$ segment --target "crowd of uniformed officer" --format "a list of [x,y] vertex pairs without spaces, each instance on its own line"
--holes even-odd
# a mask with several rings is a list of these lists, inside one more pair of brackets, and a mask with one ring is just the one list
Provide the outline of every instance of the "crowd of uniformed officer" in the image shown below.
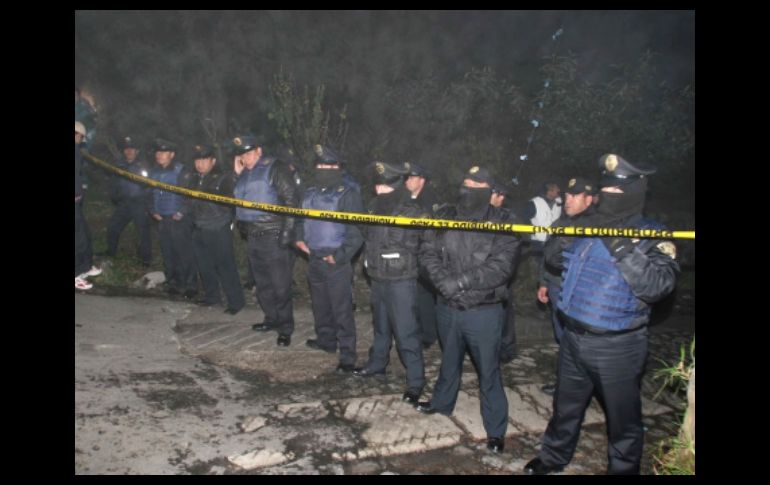
[[[108,228],[108,254],[115,254],[120,231],[132,220],[140,234],[139,254],[144,262],[150,261],[149,229],[138,215],[142,195],[149,201],[148,212],[157,222],[168,291],[196,296],[199,276],[205,293],[201,305],[220,304],[219,286],[224,290],[228,312],[235,314],[245,305],[233,251],[232,222],[236,222],[247,243],[249,267],[266,320],[253,326],[254,331],[277,331],[279,346],[290,346],[294,326],[291,285],[295,250],[305,253],[316,336],[305,343],[311,348],[340,355],[335,372],[364,378],[385,374],[393,339],[407,373],[404,399],[422,413],[452,414],[456,403],[465,353],[470,352],[479,375],[480,409],[491,452],[503,452],[509,407],[502,384],[501,363],[516,357],[512,307],[507,313],[504,304],[513,301],[509,285],[519,256],[520,236],[496,232],[423,229],[381,225],[366,226],[314,218],[296,218],[265,211],[223,205],[118,180],[117,207]],[[561,345],[553,417],[544,436],[542,452],[524,468],[530,475],[558,471],[571,460],[584,411],[593,390],[600,392],[607,408],[610,444],[609,473],[638,473],[642,442],[639,388],[646,352],[646,329],[650,305],[672,291],[678,269],[674,245],[668,241],[620,238],[553,238],[544,251],[550,267],[563,268],[561,288],[552,288],[559,331],[565,330]],[[499,206],[509,189],[497,182],[487,168],[474,165],[465,172],[454,204],[439,204],[426,182],[430,175],[419,164],[375,162],[367,166],[375,187],[365,210],[360,187],[345,168],[344,157],[328,146],[316,145],[312,174],[301,175],[290,151],[282,149],[279,156],[271,156],[260,138],[248,134],[232,139],[233,171],[219,169],[213,147],[198,144],[194,149],[195,172],[174,161],[177,145],[158,138],[154,147],[156,164],[149,172],[150,179],[249,201],[308,209],[414,217],[517,223],[510,211]],[[583,218],[585,225],[611,227],[660,227],[640,217],[648,175],[655,172],[612,154],[601,157],[603,197],[596,214]],[[370,279],[374,337],[366,364],[357,368],[355,317],[352,296],[353,259],[363,244],[364,266]],[[422,351],[439,338],[443,359],[430,401],[418,401],[426,384]],[[135,144],[128,138],[124,139],[122,168],[146,175],[147,166],[136,161]]]

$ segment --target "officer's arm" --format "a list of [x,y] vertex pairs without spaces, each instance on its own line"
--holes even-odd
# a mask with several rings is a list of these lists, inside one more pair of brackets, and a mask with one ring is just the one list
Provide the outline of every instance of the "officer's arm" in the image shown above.
[[[276,161],[271,175],[273,185],[284,205],[290,207],[298,207],[298,191],[296,186],[288,169],[283,162]],[[281,234],[281,243],[287,245],[296,239],[294,231],[295,227],[295,218],[284,216],[284,222]]]
[[[345,231],[343,244],[333,254],[336,264],[344,263],[348,263],[363,244],[364,238],[358,226],[352,223],[344,223]],[[365,213],[360,193],[354,189],[350,189],[345,193],[340,201],[339,208],[340,212],[348,212]]]
[[471,289],[480,290],[493,289],[505,284],[512,275],[514,259],[518,251],[518,247],[520,243],[518,237],[500,234],[496,236],[490,254],[483,264],[469,271],[464,275],[458,275],[461,279],[461,288],[463,291]]
[[641,300],[647,303],[653,303],[662,299],[673,291],[680,268],[675,259],[675,245],[669,241],[651,240],[645,244],[641,244],[619,261],[617,265],[622,275],[631,288],[634,295]]
[[436,229],[429,229],[424,231],[422,240],[420,246],[418,260],[420,271],[423,275],[427,276],[434,286],[438,288],[438,282],[444,280],[449,276],[449,272],[444,268]]

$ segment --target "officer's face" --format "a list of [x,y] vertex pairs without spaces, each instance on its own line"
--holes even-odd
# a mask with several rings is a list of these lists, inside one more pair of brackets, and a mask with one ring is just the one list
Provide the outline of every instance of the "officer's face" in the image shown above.
[[243,164],[246,168],[250,170],[254,167],[261,156],[261,147],[256,149],[252,150],[241,155],[241,160]]
[[546,193],[546,197],[550,200],[555,200],[558,196],[559,198],[560,191],[559,187],[555,185],[550,185]]
[[137,157],[138,151],[136,148],[132,148],[130,147],[124,149],[123,152],[126,159],[129,163],[134,161]]
[[493,192],[490,199],[490,204],[495,207],[498,208],[502,206],[504,201],[504,195],[496,192]]
[[565,213],[571,217],[581,213],[587,209],[592,203],[593,197],[584,193],[576,194],[567,193],[565,203]]
[[81,133],[75,132],[75,144],[77,145],[81,144],[84,137],[83,136]]
[[405,185],[412,195],[418,195],[425,183],[425,179],[420,176],[410,176],[405,180]]
[[195,168],[200,174],[204,174],[209,173],[212,169],[216,161],[216,159],[212,157],[206,158],[199,158],[195,159]]
[[155,157],[156,161],[160,166],[164,168],[168,166],[171,162],[175,155],[175,152],[169,151],[155,151]]

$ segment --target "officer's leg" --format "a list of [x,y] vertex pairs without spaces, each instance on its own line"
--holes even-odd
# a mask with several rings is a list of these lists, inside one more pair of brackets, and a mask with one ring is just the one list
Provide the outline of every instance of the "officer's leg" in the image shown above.
[[325,267],[327,264],[319,259],[311,258],[308,263],[308,269],[307,276],[310,289],[312,310],[314,318],[314,325],[318,344],[321,348],[333,351],[337,349],[337,342],[335,324],[334,318],[330,301],[329,289],[327,285],[327,272]]
[[174,222],[174,243],[177,254],[178,270],[180,281],[184,288],[188,296],[192,293],[197,293],[198,289],[198,272],[196,267],[192,242],[192,222],[186,219]]
[[647,354],[647,330],[643,329],[632,333],[595,339],[597,345],[592,350],[592,369],[596,375],[596,387],[604,401],[607,418],[608,436],[608,474],[638,474],[642,455],[643,441],[643,428],[641,407],[640,386]]
[[553,413],[542,439],[542,445],[539,457],[548,466],[564,466],[571,460],[578,441],[580,429],[584,416],[585,410],[591,398],[594,387],[581,358],[586,351],[584,341],[594,337],[577,335],[567,330],[564,334],[559,352],[559,368],[557,378],[557,385],[553,400]]
[[276,299],[276,295],[271,276],[269,263],[267,258],[270,257],[270,252],[265,245],[270,243],[265,241],[273,235],[254,236],[253,232],[249,234],[248,245],[248,249],[249,259],[254,277],[257,291],[257,298],[261,308],[265,316],[265,322],[276,326],[281,323],[277,311],[275,303]]
[[371,285],[371,299],[373,323],[373,342],[370,351],[369,360],[365,367],[369,370],[376,372],[384,370],[388,365],[393,333],[391,329],[391,323],[388,318],[388,310],[387,303],[389,283],[372,280]]
[[131,220],[131,213],[128,204],[124,202],[120,202],[115,207],[115,209],[107,225],[107,231],[106,235],[107,243],[107,247],[106,254],[111,257],[116,255],[119,244],[119,239],[122,232],[127,225]]
[[327,282],[331,308],[336,326],[336,336],[340,351],[340,363],[344,365],[354,365],[357,359],[356,346],[356,332],[352,301],[352,289],[351,285],[353,268],[350,263],[342,263],[333,265],[329,265]]
[[213,255],[218,280],[221,284],[227,300],[227,309],[240,310],[245,306],[245,300],[242,285],[241,287],[233,246],[233,237],[229,224],[218,229],[213,232]]
[[173,221],[168,217],[163,217],[158,224],[158,233],[162,259],[163,259],[164,272],[167,285],[169,289],[179,290],[180,286],[183,282],[177,281],[177,276],[175,272],[175,254],[173,246],[173,242],[170,225]]
[[508,294],[508,299],[504,306],[504,310],[501,316],[503,321],[500,354],[502,362],[509,362],[517,357],[518,353],[515,326],[515,310],[513,296],[513,282],[510,282],[507,290]]
[[507,428],[508,410],[508,402],[502,384],[502,379],[500,371],[500,356],[499,352],[502,318],[504,311],[501,305],[493,305],[463,313],[462,332],[465,337],[469,351],[476,365],[479,374],[480,406],[484,427],[489,437],[504,437]]
[[460,327],[462,317],[460,310],[453,309],[440,302],[437,306],[437,313],[438,333],[442,343],[443,349],[440,371],[436,382],[431,400],[432,406],[440,412],[449,415],[454,409],[461,382],[462,370],[466,347]]
[[132,219],[136,229],[139,242],[138,247],[138,254],[143,264],[148,266],[152,261],[151,227],[150,223],[150,219],[147,213],[145,205],[143,201],[131,201]]
[[91,269],[93,259],[90,235],[90,231],[82,210],[82,205],[76,202],[75,207],[75,277]]
[[294,330],[293,305],[291,290],[292,278],[290,267],[289,248],[280,244],[276,236],[264,238],[264,252],[270,283],[272,288],[273,304],[275,310],[277,330],[280,335],[291,336]]
[[417,284],[416,279],[409,279],[390,283],[387,298],[388,317],[393,329],[400,357],[406,369],[407,386],[410,391],[420,393],[425,385],[425,378],[420,329],[415,316],[415,304]]
[[204,291],[204,302],[208,304],[219,304],[221,299],[214,261],[212,257],[213,248],[212,243],[212,231],[195,228],[193,231],[193,247],[198,270],[201,278]]
[[421,342],[426,348],[435,343],[437,339],[436,304],[434,293],[431,290],[428,283],[418,279],[417,284],[417,318],[421,334]]

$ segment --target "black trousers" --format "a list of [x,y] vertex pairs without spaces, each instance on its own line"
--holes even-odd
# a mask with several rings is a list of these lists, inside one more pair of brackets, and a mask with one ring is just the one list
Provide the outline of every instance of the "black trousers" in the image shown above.
[[217,304],[221,302],[220,283],[224,291],[229,309],[240,310],[245,306],[245,300],[236,263],[233,246],[232,232],[228,223],[217,228],[206,228],[194,227],[193,232],[193,245],[197,266],[201,279],[204,291],[204,301],[208,303]]
[[260,232],[256,230],[251,230],[248,237],[248,254],[249,262],[256,286],[258,302],[265,316],[265,322],[276,327],[279,334],[290,336],[294,330],[293,305],[291,294],[292,272],[291,274],[289,247],[279,244],[279,231]]
[[157,226],[167,285],[181,291],[192,291],[197,292],[198,286],[192,242],[192,225],[190,221],[184,219],[177,221],[170,216],[164,216]]
[[326,349],[339,349],[339,363],[345,365],[354,365],[357,359],[356,344],[356,330],[351,296],[352,282],[352,267],[350,263],[330,264],[318,258],[310,258],[308,265],[308,281],[310,288],[316,335],[320,346]]
[[542,439],[540,458],[546,465],[565,465],[569,463],[574,453],[585,412],[594,391],[604,403],[608,433],[608,474],[638,474],[642,455],[643,439],[640,386],[647,354],[648,344],[647,329],[644,327],[634,332],[616,335],[579,334],[567,329],[562,335],[559,356],[559,365],[557,385],[553,401],[553,414]]
[[433,293],[432,286],[421,278],[417,278],[417,285],[416,303],[417,307],[417,319],[423,345],[429,346],[436,342],[437,338],[436,299],[436,295]]
[[148,264],[152,262],[151,230],[150,217],[147,211],[145,199],[139,198],[134,198],[132,199],[124,199],[119,202],[108,223],[107,230],[107,255],[114,256],[117,252],[120,236],[124,229],[129,223],[133,222],[138,236],[138,246],[137,253],[142,262]]

